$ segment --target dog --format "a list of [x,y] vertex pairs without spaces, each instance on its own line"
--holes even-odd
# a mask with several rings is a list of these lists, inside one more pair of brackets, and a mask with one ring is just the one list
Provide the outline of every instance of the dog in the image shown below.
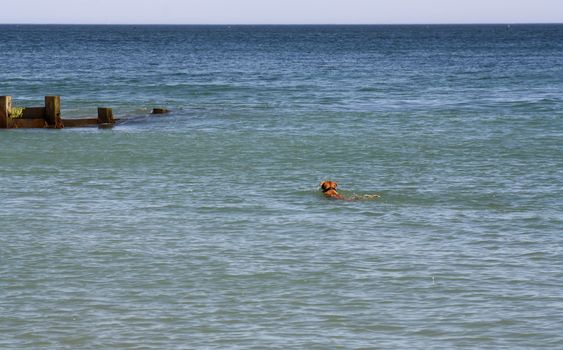
[[377,194],[365,195],[354,195],[348,199],[342,195],[338,193],[336,189],[338,185],[335,181],[324,181],[320,183],[320,187],[324,195],[328,198],[334,199],[338,199],[350,201],[357,200],[372,200],[381,197]]
[[338,185],[336,182],[330,181],[324,181],[319,184],[324,195],[329,198],[336,199],[344,199],[344,197],[337,192],[336,189]]

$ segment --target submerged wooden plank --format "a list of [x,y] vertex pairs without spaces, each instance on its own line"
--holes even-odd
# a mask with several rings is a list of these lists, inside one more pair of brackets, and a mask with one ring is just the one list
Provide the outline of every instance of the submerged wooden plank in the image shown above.
[[165,114],[169,112],[169,110],[164,108],[153,108],[152,113],[153,114]]
[[98,119],[96,118],[82,118],[80,119],[64,119],[62,120],[64,127],[81,127],[94,126],[98,124]]
[[28,119],[16,118],[18,119],[13,119],[12,118],[10,127],[15,128],[46,128],[48,125],[44,118]]

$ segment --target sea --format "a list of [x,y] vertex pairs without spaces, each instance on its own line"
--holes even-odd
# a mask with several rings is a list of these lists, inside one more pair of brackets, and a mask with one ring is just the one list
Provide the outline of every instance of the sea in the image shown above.
[[[496,25],[280,26],[0,25],[0,95],[13,96],[14,107],[42,107],[45,95],[61,95],[62,118],[96,117],[97,107],[110,107],[118,121],[113,128],[11,129],[0,132],[0,350],[63,349],[563,349],[563,25]],[[325,180],[337,181],[339,193],[355,200],[336,200],[323,197],[318,184]],[[152,108],[169,108],[169,114],[152,115]]]

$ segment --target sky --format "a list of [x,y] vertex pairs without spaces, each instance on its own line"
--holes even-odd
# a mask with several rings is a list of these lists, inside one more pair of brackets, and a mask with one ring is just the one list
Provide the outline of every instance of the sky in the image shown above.
[[8,24],[19,23],[79,24],[423,24],[446,23],[563,23],[563,0],[0,0],[0,23]]

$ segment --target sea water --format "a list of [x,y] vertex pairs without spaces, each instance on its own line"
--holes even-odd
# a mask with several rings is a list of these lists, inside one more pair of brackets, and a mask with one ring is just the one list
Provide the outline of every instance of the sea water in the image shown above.
[[[409,26],[52,26],[0,25],[0,95],[12,95],[16,106],[41,106],[45,95],[61,95],[63,118],[96,116],[96,107],[111,107],[121,122],[111,129],[86,128],[1,130],[0,136],[0,349],[342,349],[563,348],[563,25]],[[342,201],[325,199],[318,190],[320,180],[337,181],[342,195],[380,194],[379,200]],[[149,114],[153,107],[169,108],[171,113],[157,117]]]

